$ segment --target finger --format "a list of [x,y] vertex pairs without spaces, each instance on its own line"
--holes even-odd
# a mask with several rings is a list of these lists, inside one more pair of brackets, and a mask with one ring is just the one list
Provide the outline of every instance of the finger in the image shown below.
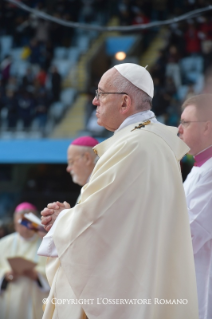
[[41,210],[41,215],[44,216],[52,215],[54,212],[54,210],[53,209],[45,208],[42,212]]
[[47,225],[50,221],[51,223],[52,217],[50,216],[46,216],[48,217],[42,217],[41,222],[43,225]]
[[64,210],[65,206],[63,201],[63,203],[57,202],[57,206],[58,204],[59,208],[63,208]]
[[41,211],[41,214],[44,212],[48,211],[50,209],[46,207]]
[[47,232],[51,229],[52,225],[52,224],[47,225],[49,226],[45,226],[45,229]]
[[65,201],[63,202],[65,203],[63,203],[65,207],[66,208],[70,208],[70,204]]
[[64,203],[62,203],[58,201],[55,203],[60,207],[58,208],[63,208],[64,207]]
[[47,206],[47,208],[52,209],[59,209],[60,206],[56,203],[55,202],[53,203],[49,203]]
[[47,217],[43,217],[41,221],[42,225],[47,225],[50,221],[51,223],[52,218],[53,217],[49,216]]

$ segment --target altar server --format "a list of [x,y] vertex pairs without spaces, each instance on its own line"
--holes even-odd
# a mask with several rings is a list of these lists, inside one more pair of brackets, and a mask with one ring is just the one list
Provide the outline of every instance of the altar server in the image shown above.
[[182,107],[183,111],[181,117],[181,123],[179,127],[179,134],[181,138],[190,148],[190,154],[194,156],[195,163],[184,184],[190,223],[196,274],[199,306],[199,319],[212,319],[212,94],[202,94],[197,96],[192,97],[185,101]]

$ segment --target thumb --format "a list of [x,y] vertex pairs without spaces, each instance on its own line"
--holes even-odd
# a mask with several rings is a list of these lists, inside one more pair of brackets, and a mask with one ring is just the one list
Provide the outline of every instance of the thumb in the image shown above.
[[63,202],[65,203],[63,203],[65,207],[66,208],[70,208],[70,204],[65,201]]

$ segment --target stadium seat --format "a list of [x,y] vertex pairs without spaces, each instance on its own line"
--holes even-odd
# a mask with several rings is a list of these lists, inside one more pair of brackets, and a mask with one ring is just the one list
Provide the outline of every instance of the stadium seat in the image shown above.
[[54,59],[52,63],[52,65],[55,65],[57,67],[58,71],[61,75],[63,77],[65,77],[68,73],[70,69],[73,64],[72,62],[67,59]]
[[190,56],[192,57],[188,57],[181,59],[180,63],[182,72],[185,73],[191,71],[195,71],[201,73],[203,72],[203,58],[199,56]]
[[86,36],[82,35],[84,36],[79,36],[77,40],[77,44],[79,49],[81,52],[85,52],[88,49],[90,40],[88,36]]
[[10,51],[10,54],[12,58],[12,61],[18,61],[22,60],[22,57],[21,57],[23,50],[22,46],[21,48],[15,48]]
[[76,90],[72,88],[66,88],[68,89],[64,89],[61,93],[60,98],[62,102],[65,106],[66,107],[70,106],[73,102],[74,98],[76,94]]
[[1,36],[0,39],[0,58],[2,59],[6,56],[4,55],[10,54],[10,53],[12,46],[13,39],[12,36]]
[[49,117],[50,119],[55,121],[55,122],[59,120],[62,116],[64,112],[65,108],[65,105],[61,102],[57,102],[53,103],[50,107],[49,113]]
[[80,53],[80,52],[79,48],[75,47],[71,47],[68,52],[68,59],[71,61],[76,62],[78,60]]
[[67,58],[68,50],[67,48],[63,47],[57,47],[56,49],[55,47],[54,54],[54,58],[57,59],[65,59]]
[[177,92],[177,95],[180,101],[184,100],[185,97],[188,91],[188,86],[184,85],[182,86],[180,86]]
[[14,76],[21,77],[23,77],[26,73],[27,69],[30,67],[30,63],[26,61],[14,61],[11,66],[11,69],[10,74]]

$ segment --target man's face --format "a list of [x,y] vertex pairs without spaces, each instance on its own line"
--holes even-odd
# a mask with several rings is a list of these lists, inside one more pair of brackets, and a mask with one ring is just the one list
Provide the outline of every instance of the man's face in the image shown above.
[[190,147],[189,155],[190,154],[194,156],[199,153],[202,149],[202,134],[204,122],[197,122],[201,120],[199,119],[197,114],[196,107],[193,105],[188,105],[184,110],[181,116],[181,120],[183,123],[179,125],[178,129],[179,133],[179,137]]
[[95,97],[93,100],[93,105],[97,106],[96,112],[97,122],[100,126],[106,127],[105,128],[110,131],[115,131],[120,125],[122,121],[120,118],[120,113],[119,111],[121,107],[121,103],[123,96],[118,94],[102,94],[101,96],[101,93],[108,92],[119,92],[119,90],[112,85],[112,79],[115,73],[114,69],[111,69],[105,73],[102,77],[99,83],[98,87],[98,91],[100,94],[99,100]]
[[70,145],[68,149],[67,156],[68,165],[66,169],[67,172],[71,175],[73,182],[82,186],[86,183],[91,173],[90,170],[88,173],[88,168],[86,165],[86,159],[82,150],[79,146],[74,145]]

